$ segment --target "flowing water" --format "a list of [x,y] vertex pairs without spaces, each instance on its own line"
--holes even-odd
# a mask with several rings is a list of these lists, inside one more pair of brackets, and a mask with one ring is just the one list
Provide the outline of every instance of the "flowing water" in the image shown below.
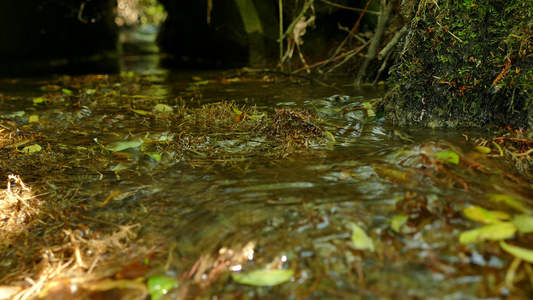
[[[143,154],[142,146],[111,154],[95,147],[95,137],[102,145],[148,134],[178,134],[182,131],[192,132],[191,126],[184,130],[171,120],[144,121],[142,116],[108,103],[100,104],[104,110],[78,97],[79,105],[33,104],[31,99],[42,95],[41,86],[52,83],[48,80],[2,81],[4,128],[23,128],[31,114],[39,114],[43,133],[48,121],[65,130],[47,138],[56,154],[91,150],[99,161],[87,166],[89,160],[67,161],[58,178],[45,180],[58,196],[59,190],[77,187],[77,191],[68,195],[77,206],[76,216],[86,216],[81,223],[97,232],[106,226],[90,220],[100,219],[120,225],[138,224],[138,248],[151,248],[157,253],[146,276],[161,275],[179,279],[187,289],[177,287],[164,297],[171,298],[196,296],[213,299],[354,299],[464,299],[499,298],[510,292],[502,283],[511,258],[490,242],[460,245],[459,233],[480,225],[463,216],[462,210],[471,204],[515,214],[513,208],[488,200],[494,195],[506,195],[519,199],[529,211],[532,197],[531,183],[519,178],[510,166],[475,151],[474,138],[487,136],[487,132],[439,129],[393,128],[378,118],[369,118],[367,110],[352,110],[382,96],[385,90],[367,88],[355,91],[344,79],[337,79],[336,88],[313,84],[246,80],[218,73],[170,73],[163,71],[142,77],[146,83],[122,84],[122,92],[129,88],[133,101],[173,103],[179,96],[191,109],[222,101],[233,101],[238,108],[245,107],[272,114],[276,108],[306,109],[326,123],[325,128],[334,135],[335,140],[310,143],[285,154],[263,148],[267,141],[224,131],[215,127],[200,129],[206,146],[181,152],[162,151],[160,161]],[[294,270],[288,281],[272,287],[257,287],[236,282],[230,274],[268,268]],[[363,229],[373,242],[373,248],[359,249],[353,239],[354,225]],[[20,166],[14,169],[27,181],[41,183],[43,175],[31,164],[32,171]],[[437,159],[448,150],[461,157],[457,164]],[[94,87],[86,81],[79,84],[86,92]],[[26,111],[24,116],[10,116],[12,111]],[[57,168],[49,167],[48,175],[53,178]],[[5,162],[3,171],[15,171]],[[108,94],[113,92],[113,83],[109,83]],[[54,82],[60,86],[65,82],[64,78]]]

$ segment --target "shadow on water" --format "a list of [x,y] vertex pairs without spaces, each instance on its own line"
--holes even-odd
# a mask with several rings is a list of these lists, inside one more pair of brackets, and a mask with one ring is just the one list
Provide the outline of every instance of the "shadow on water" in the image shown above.
[[[56,152],[87,151],[99,160],[90,166],[81,157],[79,163],[68,166],[68,179],[40,181],[38,172],[32,175],[20,165],[14,169],[31,180],[55,189],[78,187],[71,200],[83,206],[76,214],[86,215],[85,224],[97,232],[107,226],[89,220],[100,219],[123,225],[140,223],[137,246],[157,249],[148,275],[158,274],[180,279],[184,284],[168,293],[167,298],[209,297],[256,299],[278,297],[294,299],[313,298],[446,298],[475,299],[492,296],[502,291],[500,283],[509,261],[494,246],[459,245],[459,233],[475,225],[461,214],[462,209],[473,204],[511,213],[512,209],[487,203],[490,194],[505,194],[531,200],[531,186],[506,175],[510,170],[506,165],[476,154],[472,139],[484,133],[453,130],[391,128],[378,118],[370,119],[367,110],[357,109],[379,97],[382,91],[366,90],[356,92],[340,83],[336,89],[313,85],[274,83],[230,74],[196,73],[171,73],[161,71],[139,79],[125,74],[119,89],[109,78],[94,77],[92,81],[60,78],[53,84],[78,88],[80,95],[66,107],[51,98],[45,105],[31,104],[31,99],[43,95],[43,82],[2,83],[3,91],[21,101],[15,102],[4,98],[4,110],[37,112],[43,122],[52,122],[66,133],[48,137]],[[270,146],[258,135],[241,137],[221,125],[209,127],[201,120],[181,128],[186,121],[141,113],[156,102],[171,103],[176,115],[179,105],[176,98],[181,98],[189,108],[200,110],[202,105],[234,100],[234,108],[246,107],[273,114],[276,108],[306,109],[323,121],[326,129],[334,135],[335,141],[311,142],[288,153],[276,152],[278,144]],[[179,151],[154,143],[161,155],[160,160],[146,154],[143,146],[109,153],[94,144],[95,138],[103,145],[140,136],[170,135],[184,143],[186,134],[193,135],[202,136],[203,147],[194,148],[187,144]],[[274,287],[255,287],[237,283],[230,275],[232,271],[270,268],[296,270],[290,281]],[[360,248],[354,238],[354,226],[361,228],[374,241],[371,249]],[[3,117],[5,127],[13,128],[29,123],[27,116]],[[447,151],[455,152],[461,160],[456,165],[438,157]],[[88,96],[97,92],[107,94],[106,103],[99,103]],[[131,103],[127,108],[112,102]],[[145,101],[135,107],[135,101]],[[5,163],[4,172],[11,166]]]

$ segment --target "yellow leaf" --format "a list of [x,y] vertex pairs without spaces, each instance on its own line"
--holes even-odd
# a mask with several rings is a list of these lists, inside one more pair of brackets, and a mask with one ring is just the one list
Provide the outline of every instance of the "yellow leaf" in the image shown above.
[[294,270],[288,269],[279,270],[277,269],[270,270],[266,269],[259,269],[261,270],[256,270],[246,273],[231,273],[232,279],[239,283],[244,284],[255,286],[273,286],[278,285],[287,281],[294,275]]
[[156,106],[155,104],[154,111],[157,112],[173,112],[173,108],[170,106],[163,104],[157,104]]
[[37,97],[33,99],[33,103],[36,104],[42,103],[44,102],[44,98],[42,97]]
[[353,223],[349,223],[352,230],[352,234],[351,238],[353,243],[354,243],[356,249],[360,250],[364,250],[369,249],[372,253],[374,250],[374,245],[372,240],[365,232],[362,228],[357,225]]
[[500,241],[500,245],[505,251],[514,256],[530,263],[533,263],[533,250],[528,249],[510,245],[504,242],[505,241]]
[[518,230],[519,232],[524,233],[529,233],[533,232],[533,216],[529,215],[521,214],[523,215],[519,215],[515,216],[512,222]]
[[29,154],[32,153],[38,152],[42,150],[42,147],[38,144],[32,144],[34,145],[27,146],[23,148],[20,152]]
[[28,122],[31,123],[35,123],[39,121],[39,116],[37,115],[30,115],[29,118]]
[[527,207],[523,204],[523,200],[517,197],[511,195],[501,194],[487,194],[488,199],[493,202],[502,202],[515,209],[521,212],[527,213],[531,213],[531,209]]
[[475,150],[478,152],[486,154],[491,153],[491,149],[487,147],[481,146],[477,146],[479,147],[475,147]]
[[460,244],[477,243],[482,242],[488,240],[501,240],[506,239],[511,237],[515,234],[517,230],[513,223],[507,222],[502,222],[498,223],[484,226],[467,231],[460,234],[459,238]]
[[400,230],[403,225],[405,225],[409,217],[407,215],[403,214],[400,214],[391,219],[391,225],[390,225],[393,230],[398,233],[401,233]]
[[232,106],[232,109],[236,115],[241,115],[243,112]]
[[132,109],[130,110],[137,114],[142,115],[147,115],[148,113],[147,111],[143,110]]
[[509,214],[499,211],[490,211],[481,207],[475,205],[464,208],[463,213],[470,219],[479,222],[487,224],[497,223],[504,220],[508,220],[511,218]]

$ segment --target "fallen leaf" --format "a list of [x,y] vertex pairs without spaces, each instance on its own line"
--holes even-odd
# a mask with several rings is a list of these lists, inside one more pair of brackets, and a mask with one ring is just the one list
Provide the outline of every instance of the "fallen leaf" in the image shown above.
[[505,251],[514,256],[530,263],[533,263],[533,250],[528,249],[510,245],[504,242],[505,241],[500,241],[500,245]]
[[490,224],[497,223],[502,221],[511,219],[510,215],[504,212],[498,211],[492,211],[485,209],[481,207],[472,205],[465,208],[463,212],[469,219],[486,224]]
[[502,222],[498,223],[484,226],[460,233],[459,240],[461,244],[476,243],[482,242],[488,240],[501,240],[509,238],[513,236],[516,232],[516,228],[513,223],[507,222]]
[[515,216],[512,222],[520,233],[529,233],[533,232],[533,217],[532,215],[528,215],[522,214],[523,215],[519,215]]
[[491,149],[487,147],[482,146],[478,146],[474,148],[476,149],[475,150],[480,153],[486,154],[491,153]]
[[163,295],[167,294],[170,289],[178,287],[179,281],[175,279],[169,277],[163,276],[154,276],[149,278],[147,282],[148,290],[152,300],[156,300],[160,299]]
[[257,286],[273,286],[278,285],[287,281],[294,275],[294,270],[288,269],[280,270],[276,269],[272,270],[266,269],[259,269],[261,270],[256,270],[245,273],[232,273],[231,275],[234,280],[239,283],[248,285]]
[[34,145],[27,146],[23,148],[20,152],[29,154],[32,153],[38,152],[42,150],[42,147],[38,144],[32,144]]
[[448,162],[454,164],[458,164],[459,162],[459,156],[456,152],[449,150],[445,151],[442,151],[435,154],[435,158],[442,161]]
[[374,245],[372,240],[365,232],[361,227],[353,223],[349,223],[352,230],[352,234],[351,239],[356,249],[360,250],[364,250],[369,249],[372,253],[374,250]]
[[409,216],[404,214],[400,214],[398,215],[397,215],[391,219],[391,230],[392,228],[394,232],[401,233],[400,230],[403,225],[405,225],[409,217]]
[[160,103],[160,104],[155,105],[154,109],[154,112],[173,112],[173,108],[170,106],[163,104]]
[[141,139],[136,139],[138,140],[122,141],[113,142],[105,146],[104,148],[112,152],[115,152],[138,147],[140,146],[145,142]]
[[515,209],[521,212],[526,213],[531,213],[531,209],[525,206],[522,202],[523,200],[517,197],[511,195],[501,194],[487,194],[488,199],[493,202],[502,202]]

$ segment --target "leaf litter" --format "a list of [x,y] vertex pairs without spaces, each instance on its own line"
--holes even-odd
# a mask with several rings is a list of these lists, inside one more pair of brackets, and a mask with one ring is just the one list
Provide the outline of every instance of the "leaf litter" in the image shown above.
[[[43,94],[25,98],[15,98],[31,113],[3,116],[0,143],[3,172],[10,172],[0,203],[1,224],[0,297],[24,299],[86,298],[176,299],[219,295],[249,298],[295,295],[299,298],[408,295],[405,286],[421,298],[459,290],[462,296],[495,297],[508,294],[526,296],[532,292],[530,178],[524,140],[505,136],[506,144],[479,139],[464,150],[444,141],[391,131],[388,136],[367,101],[360,105],[371,113],[363,114],[354,105],[325,98],[300,109],[289,108],[263,109],[227,100],[201,104],[178,97],[169,99],[142,94],[153,84],[143,76],[128,74],[116,77],[104,76],[64,77],[39,89]],[[217,80],[198,80],[181,94],[196,97]],[[495,159],[521,160],[509,170]],[[468,288],[455,282],[474,278],[477,287]],[[358,159],[349,158],[344,149],[357,153]],[[274,179],[286,175],[288,182]],[[219,84],[237,84],[223,79]],[[417,281],[419,275],[432,280]]]

